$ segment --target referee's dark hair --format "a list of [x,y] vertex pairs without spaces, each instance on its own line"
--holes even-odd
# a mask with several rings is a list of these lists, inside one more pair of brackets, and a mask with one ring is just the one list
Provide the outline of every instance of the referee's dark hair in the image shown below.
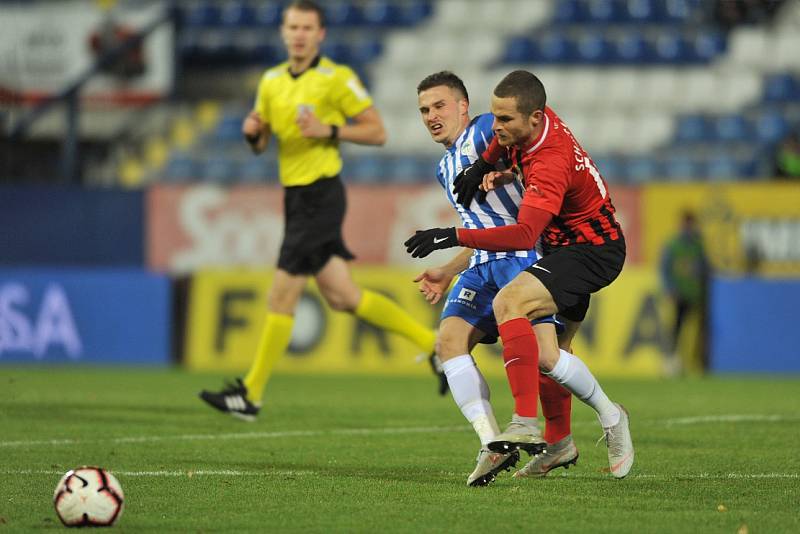
[[527,71],[521,70],[517,70],[511,72],[502,79],[494,89],[494,95],[500,98],[506,98],[513,97],[517,99],[517,111],[526,116],[530,116],[534,111],[539,110],[544,111],[546,103],[546,94],[545,89],[541,81],[533,74]]
[[469,101],[467,90],[462,80],[451,71],[441,71],[425,77],[418,85],[417,90],[418,94],[425,90],[440,86],[445,86],[460,93],[464,100]]
[[313,12],[317,14],[321,28],[326,28],[326,17],[323,8],[316,2],[312,0],[294,0],[287,4],[283,12],[283,18],[285,21],[285,14],[290,9],[296,9],[300,11]]

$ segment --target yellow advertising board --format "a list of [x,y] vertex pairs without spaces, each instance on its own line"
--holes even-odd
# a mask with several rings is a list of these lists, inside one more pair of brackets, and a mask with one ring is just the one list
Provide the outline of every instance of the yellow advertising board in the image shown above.
[[[270,271],[235,270],[201,271],[194,275],[191,286],[184,363],[189,369],[241,373],[250,365],[257,343],[266,305],[266,296],[272,276]],[[627,268],[615,283],[593,297],[590,313],[574,344],[574,349],[599,375],[636,376],[655,376],[660,373],[662,348],[666,343],[666,334],[657,291],[657,278],[653,272],[635,268]],[[415,358],[421,351],[409,341],[367,325],[348,314],[331,312],[312,283],[309,287],[298,308],[290,351],[277,365],[277,371],[298,373],[315,372],[334,372],[389,374],[424,374],[430,372],[426,363],[418,364]],[[390,296],[422,322],[433,326],[437,325],[440,308],[431,306],[423,298],[412,281],[418,271],[381,267],[356,267],[353,275],[362,285]],[[493,345],[481,345],[476,351],[476,360],[487,375],[503,375],[500,343]]]
[[719,272],[740,273],[750,271],[768,275],[800,275],[800,185],[793,183],[729,183],[725,184],[653,184],[643,188],[641,221],[642,219],[645,263],[657,266],[663,245],[678,231],[682,211],[691,210],[696,214],[701,227],[708,255],[714,268]]

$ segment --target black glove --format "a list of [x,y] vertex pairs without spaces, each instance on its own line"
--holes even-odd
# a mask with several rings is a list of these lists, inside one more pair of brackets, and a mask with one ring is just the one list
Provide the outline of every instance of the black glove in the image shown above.
[[436,228],[418,231],[403,244],[407,247],[407,252],[416,258],[421,258],[425,257],[435,250],[449,248],[459,246],[456,229],[454,226],[449,228]]
[[473,198],[477,198],[478,202],[483,202],[486,197],[486,192],[478,188],[482,183],[484,175],[496,169],[480,156],[473,164],[461,171],[456,177],[453,183],[453,191],[456,196],[457,202],[468,209]]

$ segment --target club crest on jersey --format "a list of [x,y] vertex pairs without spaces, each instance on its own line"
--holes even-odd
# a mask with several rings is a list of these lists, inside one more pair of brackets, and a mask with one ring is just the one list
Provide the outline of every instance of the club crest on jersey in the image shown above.
[[461,146],[461,153],[464,155],[468,156],[473,153],[474,149],[472,143],[468,140],[466,140]]

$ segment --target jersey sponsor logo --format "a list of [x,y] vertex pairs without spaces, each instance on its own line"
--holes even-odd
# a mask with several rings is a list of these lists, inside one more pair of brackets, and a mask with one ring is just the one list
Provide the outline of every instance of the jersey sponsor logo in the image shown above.
[[466,288],[461,288],[458,298],[460,300],[464,300],[469,302],[473,301],[476,295],[476,291]]

